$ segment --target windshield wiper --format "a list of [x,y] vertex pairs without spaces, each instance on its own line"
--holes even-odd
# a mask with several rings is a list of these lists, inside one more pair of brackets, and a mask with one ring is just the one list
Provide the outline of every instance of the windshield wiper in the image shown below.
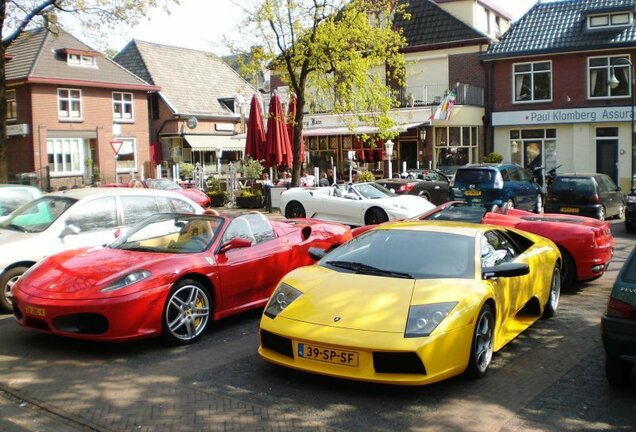
[[30,232],[29,230],[21,226],[14,224],[10,224],[2,226],[2,228],[13,230],[21,232]]
[[379,268],[361,263],[345,261],[327,261],[326,264],[341,268],[352,270],[360,274],[369,274],[385,276],[390,276],[400,278],[415,279],[413,275],[405,272],[398,272],[389,270],[379,269]]
[[164,250],[159,248],[153,247],[147,247],[135,245],[126,246],[125,244],[123,245],[115,248],[118,249],[130,251],[151,252],[167,252]]

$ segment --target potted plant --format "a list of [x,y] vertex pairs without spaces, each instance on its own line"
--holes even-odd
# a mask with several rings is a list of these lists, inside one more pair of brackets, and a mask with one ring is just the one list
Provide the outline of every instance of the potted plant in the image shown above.
[[238,207],[245,208],[261,208],[263,205],[263,198],[262,191],[258,190],[253,190],[245,189],[240,192],[236,198],[236,203]]
[[241,191],[236,198],[236,203],[239,207],[246,208],[261,208],[263,205],[263,199],[262,190],[254,188],[254,180],[260,177],[263,170],[262,164],[257,160],[250,158],[246,158],[243,162],[241,168],[242,175],[247,179],[249,187]]
[[227,201],[227,193],[222,190],[221,186],[221,182],[216,178],[211,176],[207,179],[206,184],[207,188],[206,193],[211,199],[211,207],[220,207],[224,206]]

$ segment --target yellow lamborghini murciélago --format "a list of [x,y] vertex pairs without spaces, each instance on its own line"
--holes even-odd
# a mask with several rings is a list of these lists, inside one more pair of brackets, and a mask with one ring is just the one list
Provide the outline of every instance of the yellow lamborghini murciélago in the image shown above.
[[283,278],[267,304],[260,325],[260,355],[269,362],[296,369],[343,378],[376,382],[412,385],[428,384],[463,373],[473,377],[484,376],[494,353],[541,317],[548,318],[555,314],[559,301],[561,255],[552,240],[510,228],[462,223],[405,221],[384,224],[327,253],[317,249],[309,251],[317,261],[316,265],[296,269]]

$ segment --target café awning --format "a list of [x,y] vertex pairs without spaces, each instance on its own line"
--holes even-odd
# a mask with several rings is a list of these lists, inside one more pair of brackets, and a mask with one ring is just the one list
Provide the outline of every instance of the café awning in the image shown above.
[[224,135],[183,135],[184,138],[187,144],[191,147],[193,151],[216,151],[219,147],[225,151],[239,151],[244,152],[245,148],[245,139],[244,135],[238,138],[236,136]]

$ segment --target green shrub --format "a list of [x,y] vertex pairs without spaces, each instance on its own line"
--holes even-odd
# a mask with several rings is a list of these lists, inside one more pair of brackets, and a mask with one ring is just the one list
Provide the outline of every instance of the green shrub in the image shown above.
[[501,163],[503,160],[503,156],[500,154],[496,152],[492,152],[490,153],[484,157],[484,162],[487,163]]
[[375,181],[375,175],[370,171],[366,170],[364,171],[360,171],[358,174],[358,182],[371,182]]
[[194,165],[190,163],[184,162],[180,162],[179,165],[179,171],[180,175],[183,179],[192,178],[192,177],[194,170]]

